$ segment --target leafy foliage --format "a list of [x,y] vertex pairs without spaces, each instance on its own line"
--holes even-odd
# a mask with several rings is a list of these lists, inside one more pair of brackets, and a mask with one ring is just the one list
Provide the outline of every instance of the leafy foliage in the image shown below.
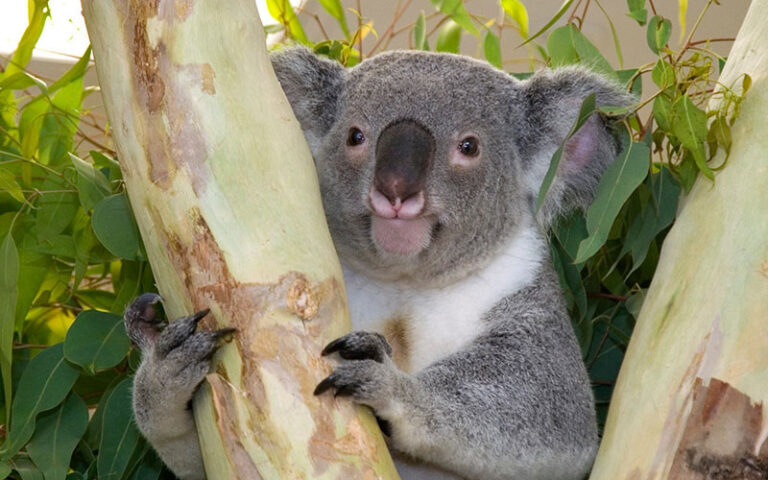
[[[153,479],[170,476],[133,426],[130,404],[131,375],[138,362],[119,319],[124,307],[137,293],[154,290],[153,276],[127,199],[116,154],[84,132],[85,125],[110,138],[106,121],[83,108],[83,100],[96,90],[83,84],[90,57],[90,48],[65,74],[51,83],[26,70],[49,13],[47,0],[29,1],[29,24],[12,57],[0,69],[0,377],[3,386],[0,413],[0,476],[18,479]],[[701,18],[716,0],[708,0],[690,31],[680,31],[681,47],[671,47],[672,23],[658,14],[652,0],[627,0],[627,14],[644,32],[655,62],[629,69],[616,69],[582,32],[588,14],[602,7],[599,1],[566,0],[544,25],[530,25],[526,2],[519,0],[499,0],[500,17],[490,19],[474,13],[460,0],[431,0],[433,11],[420,13],[411,24],[399,25],[409,3],[396,4],[393,23],[378,33],[353,2],[318,0],[328,17],[310,16],[293,8],[288,0],[268,0],[269,13],[280,23],[266,30],[283,35],[282,43],[300,43],[349,67],[386,48],[397,35],[410,35],[412,48],[458,53],[467,34],[477,40],[479,55],[501,70],[507,66],[502,39],[507,30],[519,37],[519,51],[527,51],[529,66],[581,64],[615,79],[643,99],[630,112],[604,108],[603,113],[623,118],[622,153],[601,180],[593,206],[562,219],[551,232],[550,248],[594,385],[599,408],[604,413],[645,292],[653,276],[666,232],[674,221],[680,196],[697,181],[711,181],[725,164],[713,165],[711,160],[721,149],[726,159],[731,145],[731,128],[751,79],[745,73],[737,85],[717,85],[715,68],[725,62],[707,47],[712,40],[693,40]],[[596,109],[594,96],[585,99],[572,135]],[[537,201],[542,203],[562,155],[562,148],[555,156]],[[337,23],[342,38],[328,38],[321,22]],[[324,38],[311,39],[307,19],[318,22]],[[613,33],[617,58],[622,62],[621,49],[610,17],[603,15]],[[680,17],[684,19],[687,2],[680,0]],[[717,108],[705,109],[713,98],[718,98]],[[521,79],[531,72],[514,72]]]

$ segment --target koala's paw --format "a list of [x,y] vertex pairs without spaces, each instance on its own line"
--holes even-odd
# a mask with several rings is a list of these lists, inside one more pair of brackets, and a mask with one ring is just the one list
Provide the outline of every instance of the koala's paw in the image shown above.
[[335,396],[348,396],[358,403],[367,405],[376,410],[385,408],[391,400],[399,372],[389,357],[391,353],[391,348],[384,337],[376,333],[362,332],[353,332],[328,344],[323,351],[322,356],[337,352],[344,361],[335,368],[332,374],[320,382],[313,393],[319,395],[327,391],[333,391]]
[[228,328],[212,331],[197,331],[197,324],[210,312],[206,309],[171,323],[159,319],[156,308],[161,299],[157,294],[143,294],[133,301],[124,314],[125,325],[129,336],[142,351],[143,357],[143,374],[151,379],[151,383],[163,387],[169,387],[177,394],[183,391],[193,391],[209,371],[211,358],[220,345],[222,339],[228,341],[236,329]]
[[349,360],[359,360],[370,359],[383,364],[392,354],[392,349],[385,337],[378,333],[359,331],[350,333],[331,342],[323,349],[321,355],[325,356],[337,352],[342,359]]

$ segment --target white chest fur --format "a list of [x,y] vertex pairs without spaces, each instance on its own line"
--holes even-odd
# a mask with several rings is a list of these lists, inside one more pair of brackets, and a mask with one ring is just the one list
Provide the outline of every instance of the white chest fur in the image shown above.
[[544,257],[545,244],[539,233],[533,229],[528,229],[512,239],[489,264],[472,274],[452,284],[438,288],[421,288],[372,279],[345,267],[344,272],[353,329],[375,331],[388,335],[388,323],[398,318],[400,333],[405,339],[407,353],[400,366],[411,372],[416,372],[463,347],[483,331],[483,315],[499,301],[533,281]]

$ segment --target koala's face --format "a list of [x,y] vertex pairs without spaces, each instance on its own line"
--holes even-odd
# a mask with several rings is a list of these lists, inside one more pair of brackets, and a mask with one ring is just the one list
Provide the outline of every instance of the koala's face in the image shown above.
[[[483,63],[461,56],[418,52],[393,52],[376,56],[347,71],[304,50],[291,50],[273,57],[273,66],[303,128],[316,161],[327,218],[339,254],[347,264],[382,278],[411,279],[418,282],[450,279],[482,264],[522,229],[534,228],[532,204],[552,154],[564,139],[583,97],[594,91],[614,104],[627,103],[616,88],[593,74],[575,70],[564,76],[548,75],[524,83]],[[590,193],[602,169],[616,152],[611,137],[597,117],[569,143],[574,182],[579,188],[569,190],[569,162],[565,162],[566,179],[553,185],[555,204],[564,196],[579,197],[581,191]]]
[[509,115],[506,99],[513,95],[513,79],[482,64],[462,57],[395,53],[377,56],[347,73],[345,94],[340,102],[337,119],[323,140],[316,159],[329,224],[340,253],[345,260],[374,271],[383,276],[435,276],[449,274],[452,266],[478,262],[494,252],[521,220],[523,200],[517,180],[519,176],[515,150],[506,121]]

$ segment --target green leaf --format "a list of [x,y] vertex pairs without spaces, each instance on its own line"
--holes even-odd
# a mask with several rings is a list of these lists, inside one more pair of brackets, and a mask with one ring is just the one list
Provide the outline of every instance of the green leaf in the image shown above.
[[647,174],[649,166],[650,148],[644,143],[630,141],[620,155],[606,170],[598,185],[596,196],[594,201],[587,211],[587,229],[589,236],[580,243],[575,264],[585,261],[597,252],[605,242],[615,219],[623,205],[635,189],[640,185]]
[[0,478],[8,478],[12,470],[10,466],[3,462],[4,463],[0,463]]
[[573,2],[575,0],[565,0],[564,2],[555,14],[544,26],[525,41],[521,45],[521,46],[526,44],[534,40],[540,36],[559,20],[566,12]]
[[0,90],[4,89],[11,90],[22,90],[36,85],[43,93],[48,93],[48,88],[44,81],[26,72],[22,72],[18,72],[6,77],[0,77]]
[[627,15],[637,21],[640,26],[644,25],[647,19],[647,10],[643,7],[645,7],[645,0],[627,0],[627,4],[629,9],[629,13]]
[[122,173],[118,162],[114,159],[98,151],[90,151],[89,154],[91,157],[94,167],[100,170],[107,170],[111,181],[122,179]]
[[32,359],[22,374],[13,402],[9,435],[0,453],[0,459],[6,460],[12,456],[27,442],[34,432],[35,424],[35,419],[38,413],[54,408],[62,402],[73,386],[79,374],[78,370],[65,360],[63,354],[63,344],[59,343],[44,350]]
[[666,61],[660,58],[656,63],[652,71],[652,80],[662,91],[669,86],[676,84],[674,68]]
[[117,257],[132,260],[144,259],[141,250],[139,232],[125,194],[121,193],[104,198],[94,208],[92,219],[92,225],[94,233],[104,247]]
[[77,172],[78,176],[77,182],[79,194],[80,202],[84,210],[89,211],[100,201],[111,194],[111,185],[104,175],[92,165],[73,154],[69,153],[71,161]]
[[667,44],[671,34],[671,23],[669,20],[659,16],[653,16],[648,24],[647,33],[647,42],[649,47],[655,54],[659,54],[660,50]]
[[46,480],[62,480],[66,478],[72,453],[85,432],[89,419],[87,406],[78,395],[71,393],[63,404],[51,411],[41,414],[37,422],[34,435],[27,446],[27,451],[37,467],[41,470]]
[[723,148],[727,157],[729,155],[732,144],[732,138],[731,129],[725,117],[721,115],[717,115],[710,124],[707,136],[707,142],[711,145],[710,150],[711,154],[714,154],[719,147]]
[[502,69],[502,61],[500,41],[498,37],[489,30],[487,30],[485,36],[483,44],[484,56],[489,63],[499,69]]
[[439,29],[436,44],[436,50],[440,52],[459,53],[459,49],[462,32],[463,31],[460,25],[450,19]]
[[607,61],[593,44],[577,29],[572,25],[566,25],[553,31],[548,38],[547,45],[551,60],[551,65],[554,67],[573,64],[580,64],[595,71],[618,80],[616,73]]
[[646,208],[640,220],[641,225],[634,233],[631,226],[626,238],[627,238],[634,265],[629,273],[640,267],[645,259],[650,245],[654,238],[663,230],[670,225],[675,218],[680,194],[680,186],[675,182],[667,167],[661,167],[660,171],[651,177],[652,192],[655,205],[650,208]]
[[414,25],[413,32],[414,48],[420,50],[429,50],[426,33],[426,18],[424,12],[422,11]]
[[0,248],[0,372],[4,390],[5,416],[7,420],[11,415],[12,377],[13,337],[15,321],[15,312],[18,294],[19,255],[12,235],[8,232]]
[[[77,194],[64,192],[58,193],[43,194],[37,204],[38,208],[36,219],[36,230],[40,239],[52,238],[62,233],[72,222],[80,205],[78,199]],[[50,184],[52,190],[56,189],[57,184]],[[42,190],[48,190],[47,184]]]
[[518,25],[521,37],[524,39],[528,39],[529,20],[527,11],[521,0],[501,0],[501,5],[507,15]]
[[654,119],[662,130],[669,132],[671,131],[672,102],[666,95],[662,94],[654,98],[653,107],[653,115]]
[[51,98],[52,107],[50,113],[44,116],[38,148],[38,160],[42,163],[49,165],[60,165],[64,163],[69,163],[68,153],[74,149],[73,139],[78,129],[80,117],[80,111],[83,95],[83,78],[79,77],[72,82],[61,87]]
[[40,140],[40,135],[46,115],[50,109],[50,104],[47,97],[38,97],[24,106],[19,122],[19,133],[21,141],[21,155],[27,158],[35,158]]
[[462,0],[430,0],[433,5],[440,11],[448,16],[465,30],[478,37],[479,33],[464,5]]
[[267,6],[269,13],[273,18],[286,27],[287,32],[298,42],[304,44],[309,44],[308,40],[299,20],[289,0],[266,0]]
[[142,458],[136,470],[131,477],[131,480],[157,480],[163,472],[163,463],[152,449],[149,449]]
[[680,32],[680,42],[682,43],[685,37],[686,29],[686,17],[688,6],[688,0],[678,0],[678,19],[681,31]]
[[714,179],[714,175],[712,171],[706,163],[706,153],[704,145],[707,135],[707,122],[706,113],[701,109],[694,105],[686,93],[675,101],[672,105],[672,117],[671,128],[673,133],[686,149],[690,151],[699,170],[708,178]]
[[556,237],[565,254],[571,262],[576,256],[578,249],[579,243],[588,236],[584,215],[580,210],[572,213],[558,222],[554,231]]
[[0,74],[0,78],[7,78],[17,72],[23,71],[31,59],[34,48],[42,32],[46,19],[49,15],[47,1],[35,1],[29,5],[34,7],[30,10],[29,22],[23,34],[11,59],[7,64],[4,74]]
[[19,251],[19,262],[20,267],[18,281],[18,298],[16,303],[15,326],[16,331],[20,331],[24,320],[34,299],[37,295],[44,279],[49,269],[51,258],[33,251],[29,248],[29,244],[36,243],[36,236],[32,234],[27,234],[22,243],[22,247]]
[[71,362],[82,367],[85,371],[91,374],[114,367],[124,358],[130,346],[130,341],[126,334],[122,318],[114,314],[92,310],[86,310],[78,315],[75,321],[68,331],[64,345],[64,356]]
[[28,457],[23,456],[19,456],[9,461],[13,468],[13,469],[17,471],[22,480],[43,480],[43,475],[40,471]]
[[542,182],[538,195],[536,205],[536,212],[541,207],[559,166],[564,149],[567,142],[584,124],[587,120],[596,110],[596,96],[594,93],[586,96],[582,103],[575,123],[561,145],[554,154],[550,162],[549,168]]
[[16,176],[4,168],[0,168],[0,190],[8,193],[11,197],[19,202],[24,203],[25,199],[20,186],[16,180]]
[[114,388],[107,401],[103,416],[103,421],[97,468],[99,480],[120,480],[125,474],[133,453],[139,443],[140,435],[136,428],[133,418],[131,402],[132,379],[126,378]]
[[83,77],[89,68],[91,53],[91,47],[89,44],[84,53],[76,63],[63,75],[56,80],[49,88],[49,92],[53,93],[65,86],[70,84]]
[[325,10],[334,18],[338,21],[341,28],[345,36],[349,38],[349,31],[348,26],[346,21],[345,12],[340,0],[319,0],[320,3]]

